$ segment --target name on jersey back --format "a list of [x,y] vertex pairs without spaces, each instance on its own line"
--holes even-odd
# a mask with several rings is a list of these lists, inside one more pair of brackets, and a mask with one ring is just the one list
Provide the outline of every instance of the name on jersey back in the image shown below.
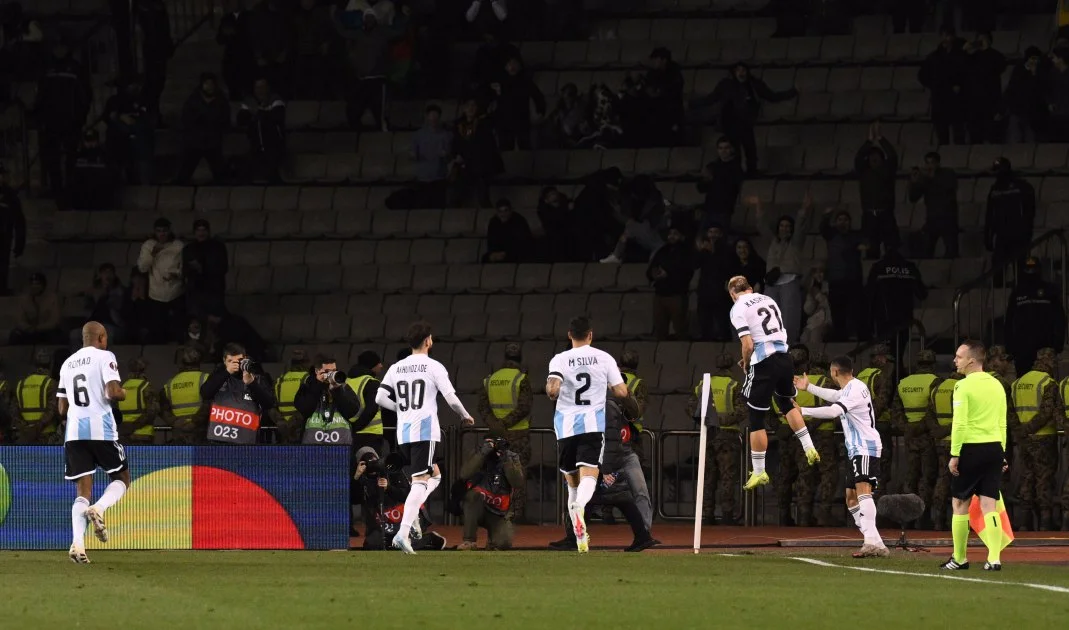
[[744,304],[745,307],[749,307],[760,303],[768,299],[763,295],[759,295],[752,299],[746,301]]
[[581,366],[598,365],[597,357],[593,356],[583,357],[569,358],[568,363],[569,367]]
[[66,367],[69,369],[74,369],[88,365],[92,364],[92,357],[88,356],[84,356],[79,358],[73,359],[68,362]]
[[396,371],[401,374],[414,373],[421,373],[427,371],[427,364],[415,364],[413,365],[397,366]]

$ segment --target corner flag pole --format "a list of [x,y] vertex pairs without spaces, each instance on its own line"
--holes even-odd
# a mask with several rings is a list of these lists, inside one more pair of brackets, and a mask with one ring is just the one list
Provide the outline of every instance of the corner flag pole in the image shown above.
[[710,392],[710,373],[703,374],[700,414],[700,432],[698,464],[693,545],[693,550],[696,555],[700,552],[702,515],[702,510],[704,494],[707,438],[707,430],[706,421]]

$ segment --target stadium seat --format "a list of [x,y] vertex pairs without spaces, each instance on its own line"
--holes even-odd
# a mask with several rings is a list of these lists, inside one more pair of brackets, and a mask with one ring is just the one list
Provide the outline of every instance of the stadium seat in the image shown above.
[[270,265],[276,268],[300,265],[304,263],[306,241],[273,241],[270,246]]
[[481,273],[481,266],[473,264],[452,264],[448,266],[448,271],[446,291],[456,293],[464,293],[478,291]]

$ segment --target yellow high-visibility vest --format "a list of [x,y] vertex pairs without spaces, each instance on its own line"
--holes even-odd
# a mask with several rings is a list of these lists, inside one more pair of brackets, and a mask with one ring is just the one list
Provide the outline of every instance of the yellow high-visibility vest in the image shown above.
[[[1069,376],[1068,376],[1060,382],[1060,390],[1062,394],[1063,406],[1063,410],[1066,418],[1069,418]],[[0,394],[4,389],[0,386]]]
[[[118,407],[122,415],[123,421],[133,423],[138,421],[145,410],[145,393],[150,385],[149,380],[137,378],[129,378],[121,386],[128,391],[126,398],[118,403]],[[154,437],[154,427],[151,423],[136,430],[132,435],[150,438]]]
[[[373,380],[378,381],[372,375],[362,375],[353,378],[347,379],[346,383],[354,391],[358,404],[358,411],[354,418],[359,417],[363,411],[364,407],[364,390],[369,382]],[[383,435],[383,428],[381,407],[379,408],[368,426],[356,433],[363,434]]]
[[[876,391],[874,386],[876,379],[882,376],[882,370],[878,368],[866,368],[856,377],[863,382],[869,390],[870,395],[874,396]],[[879,422],[885,422],[889,421],[889,410],[885,409],[876,420]]]
[[[939,385],[932,393],[931,398],[935,411],[937,421],[940,426],[951,426],[953,422],[953,393],[958,380],[948,378]],[[949,442],[951,438],[949,434],[941,439],[944,442]]]
[[[526,374],[515,368],[501,368],[483,380],[483,384],[487,394],[492,412],[496,418],[500,419],[504,418],[516,408],[520,386],[526,378]],[[530,425],[530,416],[524,418],[507,430],[511,431],[528,430]]]
[[[730,416],[735,412],[733,404],[736,391],[738,387],[738,382],[728,376],[710,376],[710,398],[715,410],[719,416]],[[719,430],[739,432],[738,425],[725,426],[721,425]],[[693,390],[700,403],[702,383],[698,383]]]
[[[17,402],[23,421],[28,422],[37,422],[41,421],[49,402],[47,398],[49,389],[52,383],[52,379],[48,375],[32,374],[19,381],[16,390]],[[42,435],[50,435],[55,433],[57,429],[55,425],[43,428]]]
[[191,417],[196,414],[203,404],[200,393],[200,388],[210,375],[200,371],[182,371],[174,376],[164,387],[165,394],[170,402],[173,414],[178,419]]
[[[1033,370],[1016,380],[1012,386],[1012,397],[1015,410],[1022,425],[1030,424],[1038,416],[1044,391],[1053,381],[1049,375],[1043,372]],[[1056,423],[1052,421],[1034,433],[1034,437],[1052,436],[1056,434]]]
[[909,423],[921,422],[926,414],[928,401],[930,400],[932,385],[938,377],[933,374],[916,374],[907,377],[900,382],[897,389],[904,408],[904,412]]
[[[629,392],[633,397],[638,387],[642,382],[642,379],[634,374],[629,372],[622,373]],[[641,417],[631,422],[639,432],[643,430],[643,420]]]
[[294,406],[294,401],[296,394],[304,380],[308,376],[308,372],[298,371],[285,372],[279,379],[275,381],[275,394],[279,411],[282,416],[288,420],[297,412]]

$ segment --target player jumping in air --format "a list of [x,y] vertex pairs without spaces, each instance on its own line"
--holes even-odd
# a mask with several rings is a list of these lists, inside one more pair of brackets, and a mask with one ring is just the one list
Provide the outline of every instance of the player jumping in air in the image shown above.
[[606,390],[611,389],[613,396],[621,400],[629,410],[637,415],[637,404],[630,394],[614,358],[609,354],[591,346],[593,335],[589,319],[583,315],[571,320],[568,334],[572,348],[553,357],[550,362],[546,388],[547,397],[555,401],[554,427],[558,443],[560,471],[564,474],[568,485],[568,511],[580,554],[589,551],[589,540],[583,510],[594,494],[598,483],[604,448]]
[[[77,482],[77,496],[71,509],[73,538],[69,553],[71,561],[80,564],[89,564],[83,543],[87,526],[92,523],[96,537],[105,544],[109,538],[104,518],[105,511],[121,499],[130,484],[129,464],[124,450],[118,441],[119,435],[111,404],[125,399],[126,391],[122,388],[115,355],[107,350],[108,338],[106,329],[99,322],[91,321],[82,327],[83,348],[66,360],[61,369],[57,393],[59,414],[66,418],[65,441],[65,479]],[[92,476],[98,467],[106,471],[112,480],[96,504],[89,505],[93,484]]]
[[433,344],[431,326],[424,321],[410,325],[407,338],[413,353],[389,368],[383,379],[376,395],[376,402],[380,407],[397,412],[397,442],[408,464],[407,471],[412,480],[411,489],[406,499],[402,521],[392,543],[394,547],[408,554],[416,554],[408,537],[421,538],[422,534],[418,527],[418,516],[422,506],[441,481],[441,473],[433,457],[441,438],[436,396],[440,393],[449,406],[462,418],[465,425],[471,426],[475,422],[457,397],[444,365],[428,356]]
[[787,410],[786,419],[803,446],[809,466],[819,462],[820,458],[801,415],[794,406],[793,399],[796,394],[793,362],[788,353],[788,336],[783,323],[780,309],[774,300],[762,294],[755,293],[744,276],[735,276],[729,280],[727,289],[734,303],[730,313],[730,319],[741,341],[741,366],[746,376],[742,392],[750,409],[750,442],[753,471],[744,486],[744,490],[752,490],[771,481],[765,469],[765,461],[768,442],[765,425],[765,419],[775,396],[778,408]]

